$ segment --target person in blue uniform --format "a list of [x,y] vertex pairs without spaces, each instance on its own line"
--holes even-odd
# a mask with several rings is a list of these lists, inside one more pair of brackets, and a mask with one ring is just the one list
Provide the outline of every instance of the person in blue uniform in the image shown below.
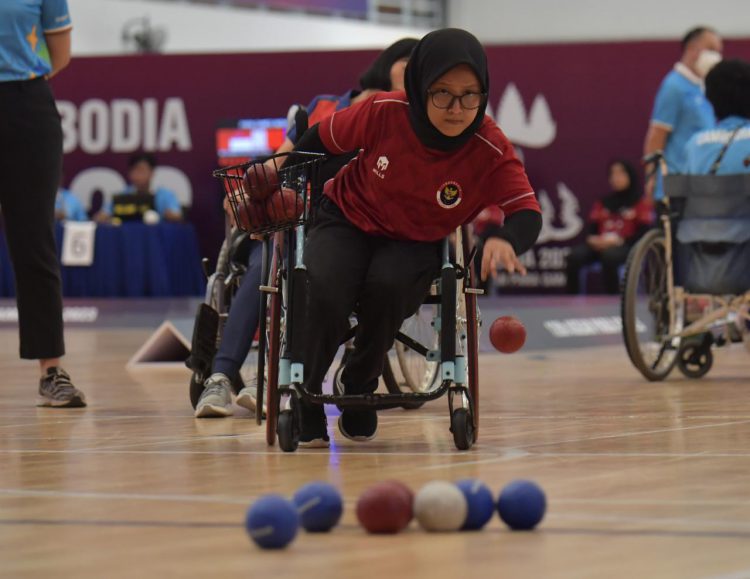
[[3,0],[0,4],[0,152],[0,204],[4,218],[4,227],[16,281],[21,358],[38,360],[41,373],[38,405],[53,407],[80,407],[86,405],[84,394],[72,384],[70,377],[60,364],[65,351],[63,329],[61,281],[54,234],[55,200],[62,170],[62,132],[60,118],[48,80],[69,64],[72,25],[66,0]]

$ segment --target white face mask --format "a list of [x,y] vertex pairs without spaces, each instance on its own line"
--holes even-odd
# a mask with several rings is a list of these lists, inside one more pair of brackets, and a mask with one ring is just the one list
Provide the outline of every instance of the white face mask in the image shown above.
[[722,53],[713,50],[703,49],[699,54],[695,64],[695,69],[697,73],[701,78],[705,78],[709,71],[722,60]]

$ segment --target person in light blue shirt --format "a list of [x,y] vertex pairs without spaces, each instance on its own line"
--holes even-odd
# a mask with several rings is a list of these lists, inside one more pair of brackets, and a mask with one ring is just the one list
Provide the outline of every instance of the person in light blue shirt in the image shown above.
[[[721,58],[722,40],[714,30],[704,27],[698,27],[688,32],[682,42],[682,57],[662,82],[656,97],[649,127],[644,146],[644,157],[662,150],[669,173],[683,173],[685,169],[685,158],[684,147],[692,135],[699,131],[712,127],[714,123],[714,114],[710,103],[706,100],[703,89],[703,79],[708,72]],[[660,180],[652,178],[646,184],[646,194],[659,201],[664,196]]]
[[718,121],[715,128],[702,131],[694,135],[688,142],[685,149],[686,163],[686,173],[695,174],[712,174],[722,175],[744,173],[750,173],[750,63],[740,60],[728,60],[720,63],[713,68],[706,78],[706,89],[707,97],[712,104]]
[[40,370],[37,405],[58,408],[87,406],[84,394],[74,386],[69,375],[61,366],[61,359],[65,352],[62,311],[62,288],[55,236],[55,200],[62,170],[62,128],[53,93],[47,81],[68,65],[71,53],[71,20],[66,0],[0,0],[0,205],[5,218],[4,228],[15,276],[19,324],[20,358],[38,361]]
[[[151,184],[155,167],[157,163],[155,156],[149,153],[139,152],[132,155],[128,162],[128,180],[130,184],[120,195],[146,194],[151,196],[150,207],[157,212],[162,220],[171,221],[183,221],[182,207],[175,193],[169,189],[158,187],[153,191]],[[113,202],[109,202],[104,210],[95,216],[97,221],[106,221],[113,216]],[[118,194],[114,198],[117,200]]]
[[65,67],[70,59],[70,49],[65,50],[66,38],[69,42],[72,25],[66,0],[3,0],[0,17],[0,82],[29,80],[50,75]]
[[[698,205],[691,205],[693,199],[687,199],[684,210],[687,217],[680,220],[677,229],[677,241],[684,245],[686,285],[692,284],[696,292],[713,293],[741,293],[750,289],[750,206],[746,197],[743,202],[731,197],[722,196],[708,201],[698,200]],[[717,64],[706,76],[706,94],[716,113],[718,123],[715,128],[698,132],[686,144],[686,173],[700,175],[735,175],[750,174],[750,63],[740,60],[728,60]],[[690,257],[699,255],[700,259],[691,260]]]
[[55,215],[56,219],[64,221],[86,221],[89,219],[82,202],[69,190],[61,187],[58,191],[55,204]]

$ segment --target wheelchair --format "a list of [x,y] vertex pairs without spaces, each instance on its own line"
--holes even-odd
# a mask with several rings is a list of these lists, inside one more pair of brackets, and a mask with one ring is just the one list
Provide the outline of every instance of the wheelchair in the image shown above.
[[[189,382],[189,394],[191,405],[195,408],[204,389],[204,383],[211,373],[214,359],[223,336],[223,331],[234,296],[246,272],[251,240],[249,234],[240,229],[227,227],[226,234],[221,246],[214,271],[209,273],[209,260],[204,258],[202,264],[207,281],[204,301],[199,305],[194,324],[191,352],[185,364],[192,371]],[[437,379],[437,363],[429,361],[406,345],[398,341],[385,361],[382,379],[387,391],[394,393],[405,391],[425,392],[436,386]],[[426,305],[404,322],[401,331],[416,340],[428,343],[431,338],[434,343],[434,331],[431,326],[433,306]],[[257,381],[259,335],[255,336],[238,376],[231,386],[237,395],[244,386]],[[351,339],[346,342],[343,356],[337,372],[342,370],[353,348]],[[422,406],[424,402],[409,402],[401,405],[404,409],[411,410]]]
[[[202,267],[207,279],[204,301],[199,305],[194,324],[190,355],[184,364],[192,371],[189,384],[189,394],[192,407],[195,408],[204,389],[203,383],[210,376],[214,358],[217,353],[233,298],[239,287],[247,268],[247,262],[252,241],[246,233],[238,229],[227,226],[225,236],[217,258],[216,269],[209,274],[209,258],[202,259]],[[241,375],[231,384],[235,395],[245,386],[245,380],[251,381],[256,373],[257,351],[257,341],[254,340],[241,370]]]
[[[461,450],[468,450],[477,439],[479,422],[478,371],[478,334],[480,322],[476,296],[483,291],[475,288],[471,265],[475,252],[467,226],[457,229],[454,242],[444,240],[441,273],[419,311],[405,321],[397,335],[393,354],[402,372],[405,384],[397,384],[390,362],[383,365],[387,393],[347,395],[335,391],[331,394],[312,394],[303,387],[304,375],[303,353],[306,336],[307,271],[304,264],[305,226],[312,219],[321,188],[317,173],[325,157],[317,154],[296,152],[273,156],[281,187],[296,191],[294,207],[251,208],[243,186],[243,175],[257,163],[251,162],[214,171],[214,176],[221,180],[236,220],[247,233],[264,236],[262,279],[267,280],[261,287],[261,312],[257,364],[259,408],[267,386],[266,440],[270,446],[278,442],[282,451],[293,452],[298,448],[300,428],[299,399],[318,404],[332,404],[342,408],[371,408],[416,407],[447,394],[451,430],[455,446]],[[251,210],[262,216],[250,224],[245,216]],[[356,328],[354,324],[341,343],[349,344]],[[293,162],[278,168],[284,156],[293,157]],[[255,419],[260,423],[263,417],[258,412]]]
[[622,288],[621,312],[624,341],[630,360],[648,381],[664,380],[675,367],[687,378],[700,378],[708,373],[713,363],[713,348],[742,340],[750,350],[750,175],[664,175],[665,204],[657,228],[651,230],[633,247],[628,258]]

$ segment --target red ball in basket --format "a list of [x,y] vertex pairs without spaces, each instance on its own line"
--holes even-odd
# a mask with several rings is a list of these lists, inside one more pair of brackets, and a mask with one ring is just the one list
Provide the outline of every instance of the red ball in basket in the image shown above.
[[303,198],[292,188],[282,187],[265,200],[265,207],[268,217],[272,222],[277,223],[294,220],[300,217],[304,208]]
[[237,198],[237,216],[241,227],[246,230],[253,230],[267,225],[268,221],[266,210],[263,203],[254,202],[245,195]]
[[494,348],[503,353],[513,353],[517,351],[524,345],[526,338],[526,331],[524,326],[517,318],[510,316],[503,316],[496,319],[492,324],[489,331],[490,340]]
[[260,201],[266,199],[279,189],[280,182],[275,166],[257,163],[249,166],[243,177],[243,187],[246,195],[253,201]]

